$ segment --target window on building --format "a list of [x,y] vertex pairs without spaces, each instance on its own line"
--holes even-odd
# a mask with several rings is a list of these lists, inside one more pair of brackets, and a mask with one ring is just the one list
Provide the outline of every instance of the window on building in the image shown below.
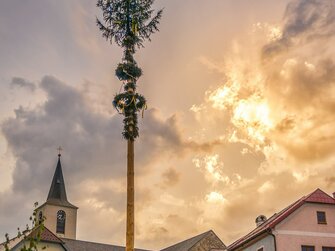
[[315,251],[315,247],[313,246],[308,246],[304,245],[302,246],[301,247],[301,251]]
[[65,227],[66,215],[64,211],[63,210],[59,210],[57,213],[57,218],[56,233],[64,234],[65,232]]
[[335,251],[335,247],[322,247],[322,251]]
[[317,211],[317,218],[318,224],[327,224],[326,219],[326,213],[322,211]]

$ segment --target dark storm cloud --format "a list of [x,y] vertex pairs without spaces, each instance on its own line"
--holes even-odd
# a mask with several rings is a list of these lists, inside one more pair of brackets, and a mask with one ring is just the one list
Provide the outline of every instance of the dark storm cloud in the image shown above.
[[284,22],[285,22],[281,38],[269,44],[263,48],[263,55],[265,58],[289,49],[293,46],[306,42],[310,42],[316,39],[326,39],[335,35],[335,2],[332,0],[295,0],[288,4],[284,18]]
[[[69,179],[75,178],[79,180],[83,178],[98,177],[98,178],[119,177],[123,172],[123,166],[125,157],[124,148],[124,141],[121,136],[122,127],[121,116],[114,116],[110,118],[93,112],[86,105],[80,92],[51,76],[45,76],[41,82],[39,87],[47,93],[47,100],[43,105],[31,111],[21,107],[15,110],[16,117],[9,119],[1,126],[10,147],[17,158],[17,164],[14,173],[14,189],[23,190],[30,189],[38,183],[43,187],[49,184],[56,159],[56,147],[61,144],[64,149],[63,160]],[[143,145],[138,151],[138,160],[140,164],[145,160],[149,162],[155,160],[162,149],[168,146],[174,149],[181,149],[188,143],[182,138],[178,124],[173,116],[167,119],[161,118],[156,110],[150,110],[145,113],[146,118],[142,125]],[[32,182],[24,182],[28,179]]]
[[13,77],[11,82],[10,84],[13,88],[14,86],[26,88],[32,91],[34,91],[36,88],[35,84],[32,82],[26,80],[26,79],[19,77]]
[[[46,93],[46,101],[42,104],[33,109],[20,107],[15,110],[15,117],[7,119],[1,126],[2,131],[8,143],[8,147],[13,153],[16,159],[16,163],[13,173],[13,184],[11,188],[12,193],[24,195],[29,190],[31,195],[21,202],[27,201],[31,208],[29,200],[39,200],[43,202],[47,194],[57,160],[57,153],[56,149],[60,144],[64,150],[62,154],[62,164],[68,191],[72,191],[70,200],[76,202],[85,200],[82,194],[81,186],[85,186],[85,181],[90,180],[100,185],[109,180],[122,180],[125,173],[126,145],[121,135],[122,127],[122,116],[116,115],[111,117],[100,114],[94,113],[85,101],[84,94],[74,88],[51,76],[45,76],[41,81],[38,87]],[[167,156],[177,158],[183,157],[184,151],[208,151],[213,143],[200,144],[184,139],[178,120],[175,115],[164,119],[156,109],[152,109],[145,112],[145,118],[141,123],[141,137],[137,142],[136,153],[137,171],[138,177],[145,174],[145,170],[158,161]],[[123,209],[121,201],[124,197],[124,191],[113,191],[111,187],[97,186],[97,190],[89,194],[102,202],[105,208],[112,208],[118,211]],[[13,201],[7,198],[11,194],[0,194],[0,200],[3,201],[1,211],[5,211]],[[143,193],[139,189],[139,194],[143,201],[150,200],[150,193],[143,188]],[[108,197],[107,193],[115,198],[112,203],[103,200]],[[29,83],[29,81],[22,79],[21,83]],[[177,178],[173,174],[170,178]]]
[[[78,176],[96,174],[103,171],[103,163],[117,163],[109,167],[111,175],[119,175],[118,166],[119,158],[116,152],[101,159],[101,151],[105,152],[113,149],[112,144],[120,146],[121,141],[118,136],[120,130],[120,126],[116,118],[110,119],[91,113],[85,104],[80,93],[53,77],[47,76],[42,79],[40,86],[47,94],[47,101],[40,107],[34,110],[29,110],[22,108],[16,109],[16,117],[8,120],[2,125],[2,129],[10,147],[13,151],[17,159],[17,163],[14,172],[14,181],[13,185],[15,190],[23,190],[30,189],[39,183],[43,189],[49,183],[55,163],[55,146],[61,145],[66,150],[64,154],[64,162],[70,178],[74,173]],[[75,159],[69,156],[77,156]],[[29,180],[32,182],[25,182]]]

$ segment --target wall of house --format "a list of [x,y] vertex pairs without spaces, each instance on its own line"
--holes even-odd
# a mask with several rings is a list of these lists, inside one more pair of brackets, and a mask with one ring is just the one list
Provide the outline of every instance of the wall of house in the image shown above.
[[263,250],[266,251],[275,251],[274,237],[270,235],[266,235],[266,236],[250,246],[238,250],[249,251],[256,251],[263,247]]
[[[322,251],[322,246],[335,247],[335,205],[311,203],[306,203],[288,217],[281,223],[276,226],[274,233],[276,236],[278,251],[301,250],[301,245],[310,245],[315,246],[315,251]],[[317,219],[317,211],[324,211],[326,215],[327,224],[318,224]]]
[[[57,206],[53,205],[45,204],[44,206],[40,208],[37,212],[37,216],[39,213],[39,211],[42,211],[43,216],[44,214],[45,220],[44,225],[51,231],[56,235],[59,237],[64,238],[76,239],[76,235],[77,215],[77,209],[66,207]],[[57,213],[59,210],[63,210],[66,214],[65,229],[65,234],[60,234],[56,233]]]

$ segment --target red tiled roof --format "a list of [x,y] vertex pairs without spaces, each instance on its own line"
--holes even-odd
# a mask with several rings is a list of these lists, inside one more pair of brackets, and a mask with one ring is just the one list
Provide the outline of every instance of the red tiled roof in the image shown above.
[[[9,241],[9,246],[10,250],[15,247],[20,243],[25,240],[25,235],[28,239],[31,238],[35,238],[37,237],[40,226],[31,229],[23,231],[21,236],[17,237],[14,238]],[[45,226],[41,233],[41,241],[56,243],[57,243],[63,246],[64,242],[54,234],[48,229]],[[5,250],[4,245],[6,243],[1,243],[0,246],[0,251],[4,251]]]
[[278,213],[276,213],[272,216],[265,222],[246,235],[241,238],[233,243],[228,247],[228,250],[234,250],[247,242],[268,231],[273,228],[278,224],[285,219],[296,210],[302,206],[306,202],[312,203],[331,204],[335,204],[335,199],[324,192],[319,188],[310,194],[301,198],[284,209]]
[[[63,244],[64,242],[49,230],[48,228],[44,227],[41,233],[41,240],[44,241],[50,242]],[[27,236],[30,237],[36,237],[37,233],[38,235],[39,228],[37,227]]]
[[335,204],[335,199],[324,192],[322,190],[318,189],[317,190],[310,194],[305,200],[307,202],[319,203],[330,204]]

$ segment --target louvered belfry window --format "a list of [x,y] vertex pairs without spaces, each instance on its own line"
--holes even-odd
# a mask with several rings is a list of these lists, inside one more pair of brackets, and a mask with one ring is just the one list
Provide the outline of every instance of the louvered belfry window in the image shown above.
[[57,218],[56,233],[64,234],[65,233],[65,229],[66,215],[64,211],[63,210],[59,210],[57,213]]

